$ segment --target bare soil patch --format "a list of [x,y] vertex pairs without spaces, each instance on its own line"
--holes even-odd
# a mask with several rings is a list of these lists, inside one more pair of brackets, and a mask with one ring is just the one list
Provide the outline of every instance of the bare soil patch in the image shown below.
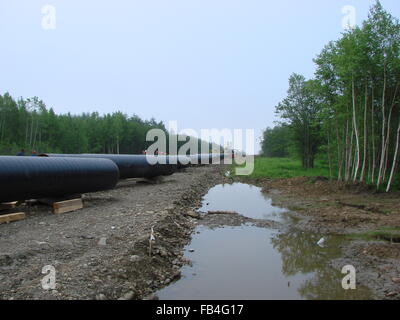
[[400,276],[400,204],[400,192],[384,193],[378,193],[361,185],[345,185],[320,177],[315,178],[297,177],[297,178],[273,180],[269,179],[258,179],[250,182],[261,187],[272,198],[275,204],[291,209],[299,218],[295,226],[302,230],[318,233],[324,235],[344,235],[354,241],[347,241],[342,249],[343,255],[340,259],[332,261],[332,265],[339,269],[346,264],[351,264],[356,267],[359,283],[373,289],[377,298],[386,299],[400,299],[400,284],[397,280]]

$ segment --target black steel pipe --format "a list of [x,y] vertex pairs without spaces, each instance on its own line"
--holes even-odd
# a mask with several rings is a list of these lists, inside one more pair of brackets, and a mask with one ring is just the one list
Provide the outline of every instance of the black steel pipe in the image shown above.
[[114,162],[107,159],[84,159],[62,158],[27,157],[15,156],[0,156],[0,202],[23,200],[40,198],[57,197],[61,197],[69,195],[112,189],[118,181],[119,171]]
[[224,154],[216,154],[211,153],[207,154],[200,154],[192,155],[190,156],[191,162],[191,164],[195,165],[210,164],[214,164],[212,163],[218,164],[224,162],[221,160],[224,160]]
[[169,155],[168,157],[170,161],[177,164],[177,168],[180,169],[185,168],[191,165],[191,159],[189,156],[183,155]]
[[[135,178],[150,178],[163,175],[172,175],[177,169],[178,165],[171,162],[167,156],[136,155],[126,155],[104,154],[42,154],[39,156],[46,156],[52,158],[68,157],[73,158],[95,158],[108,159],[114,162],[119,167],[120,179]],[[153,164],[153,163],[158,161],[158,163]]]

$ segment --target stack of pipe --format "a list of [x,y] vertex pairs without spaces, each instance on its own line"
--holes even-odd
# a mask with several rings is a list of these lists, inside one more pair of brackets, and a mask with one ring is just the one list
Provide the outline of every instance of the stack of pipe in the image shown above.
[[118,179],[137,178],[150,178],[158,176],[173,174],[176,170],[190,165],[219,163],[224,158],[224,154],[201,154],[189,156],[184,155],[170,156],[97,154],[42,154],[38,157],[0,156],[0,202],[12,201],[50,197],[60,197],[68,195],[99,191],[114,188]]
[[216,154],[210,153],[208,154],[201,154],[191,155],[190,157],[192,166],[193,165],[197,165],[214,164],[218,164],[223,163],[225,156],[224,154]]
[[114,188],[118,181],[119,173],[119,169],[113,161],[106,159],[84,159],[62,158],[23,157],[17,156],[0,156],[0,202],[23,200],[51,197],[60,197],[69,195],[100,191]]
[[120,179],[137,178],[150,178],[158,176],[173,174],[177,169],[178,165],[170,162],[167,156],[134,155],[97,154],[41,154],[40,156],[52,158],[66,158],[99,159],[107,159],[112,161],[119,167]]

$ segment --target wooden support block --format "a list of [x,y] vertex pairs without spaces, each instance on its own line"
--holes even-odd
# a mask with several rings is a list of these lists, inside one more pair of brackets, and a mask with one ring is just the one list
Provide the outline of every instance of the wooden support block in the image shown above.
[[53,203],[53,213],[57,214],[69,212],[81,209],[83,208],[83,203],[81,198],[77,198],[79,199],[68,200],[64,201],[56,202]]
[[21,212],[17,213],[15,213],[0,215],[0,224],[4,223],[8,223],[14,221],[22,220],[25,219],[26,216],[25,213]]
[[0,210],[5,210],[15,208],[18,202],[19,201],[15,201],[13,202],[1,203],[0,206]]

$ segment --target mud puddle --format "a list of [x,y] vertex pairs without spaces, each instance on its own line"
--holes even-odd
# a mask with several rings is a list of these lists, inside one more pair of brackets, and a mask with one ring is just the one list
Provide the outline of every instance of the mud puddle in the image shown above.
[[199,210],[200,212],[217,211],[234,211],[246,217],[254,219],[265,219],[280,222],[284,222],[288,217],[282,213],[288,213],[287,209],[271,205],[273,200],[261,192],[261,188],[243,183],[235,183],[233,184],[226,184],[218,185],[210,189],[203,199],[202,206]]
[[271,228],[257,227],[249,223],[233,227],[220,227],[211,229],[202,225],[197,227],[190,244],[185,247],[185,256],[192,263],[181,268],[182,278],[157,292],[159,299],[284,299],[368,299],[372,297],[368,289],[358,286],[356,290],[343,290],[341,283],[344,275],[329,266],[330,262],[341,255],[340,247],[345,240],[338,236],[327,236],[322,246],[316,245],[323,235],[303,232],[295,229],[289,211],[272,205],[272,200],[264,195],[259,187],[243,184],[217,185],[204,197],[201,212],[214,211],[235,211],[245,216],[255,219],[264,219],[277,221],[285,224],[284,232]]

